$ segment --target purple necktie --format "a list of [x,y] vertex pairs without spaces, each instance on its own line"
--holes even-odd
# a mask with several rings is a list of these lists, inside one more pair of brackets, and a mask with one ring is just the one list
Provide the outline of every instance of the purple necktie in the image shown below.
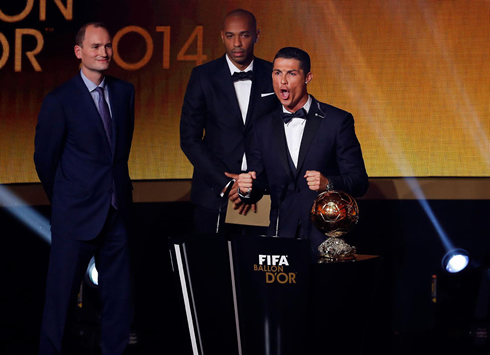
[[110,145],[111,149],[113,148],[112,143],[112,134],[113,130],[112,125],[112,120],[109,108],[104,96],[104,90],[102,87],[98,87],[95,89],[98,94],[98,105],[99,113],[101,117],[107,138]]
[[[112,155],[113,141],[113,132],[112,119],[110,113],[109,107],[105,99],[104,93],[104,89],[102,87],[98,87],[94,90],[98,93],[98,108],[109,144],[110,145],[111,153]],[[117,210],[117,201],[116,197],[114,180],[113,179],[112,186],[111,205]]]

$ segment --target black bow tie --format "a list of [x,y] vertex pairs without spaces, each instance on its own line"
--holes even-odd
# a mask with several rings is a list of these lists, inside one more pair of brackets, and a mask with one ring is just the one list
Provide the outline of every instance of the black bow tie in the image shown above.
[[298,118],[307,119],[307,113],[305,109],[303,108],[302,108],[297,111],[293,113],[283,112],[282,115],[282,119],[286,125],[288,123],[294,118]]
[[234,72],[232,76],[232,81],[234,82],[244,80],[252,80],[253,75],[253,71],[248,71],[246,72]]

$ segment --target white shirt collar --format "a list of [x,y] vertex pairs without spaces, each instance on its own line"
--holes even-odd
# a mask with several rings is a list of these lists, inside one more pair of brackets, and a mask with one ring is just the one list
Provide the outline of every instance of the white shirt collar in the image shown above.
[[82,70],[80,70],[80,72],[82,79],[84,82],[86,86],[89,91],[90,92],[94,91],[97,87],[102,87],[104,90],[105,88],[105,76],[102,81],[99,85],[97,85],[94,83],[84,75]]
[[[233,75],[233,73],[238,72],[242,72],[242,70],[241,70],[235,66],[231,60],[229,58],[227,53],[225,56],[230,70],[230,74]],[[249,65],[243,72],[247,72],[253,70],[253,66],[254,60],[252,60],[252,61]]]

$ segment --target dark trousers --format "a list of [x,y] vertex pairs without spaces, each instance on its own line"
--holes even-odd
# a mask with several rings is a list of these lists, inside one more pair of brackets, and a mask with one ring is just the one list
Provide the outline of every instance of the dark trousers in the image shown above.
[[88,241],[75,240],[52,234],[52,241],[46,289],[46,298],[41,329],[40,348],[40,354],[63,354],[63,338],[71,310],[75,307],[77,294],[86,271],[90,259],[95,255],[102,309],[101,318],[101,344],[102,354],[122,354],[129,341],[131,314],[129,262],[126,228],[120,215],[114,208],[110,207],[106,222],[101,232],[95,239]]

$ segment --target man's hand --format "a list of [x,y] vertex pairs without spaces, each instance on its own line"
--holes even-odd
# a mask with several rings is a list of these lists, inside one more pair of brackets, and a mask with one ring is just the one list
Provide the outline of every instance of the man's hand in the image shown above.
[[242,174],[239,175],[237,179],[237,183],[242,195],[250,193],[252,189],[253,184],[253,180],[256,179],[256,172],[252,171],[250,171],[250,172]]
[[[225,175],[230,178],[235,180],[235,181],[230,191],[229,195],[229,199],[234,205],[234,209],[238,211],[239,215],[240,214],[246,215],[249,211],[252,208],[256,214],[257,209],[255,204],[250,205],[248,204],[244,204],[241,200],[238,194],[238,190],[239,184],[238,186],[239,175],[225,172]],[[244,175],[248,175],[246,174],[241,174]]]
[[306,171],[304,178],[306,178],[309,189],[315,191],[325,191],[328,183],[328,179],[321,174],[320,172],[316,171]]

